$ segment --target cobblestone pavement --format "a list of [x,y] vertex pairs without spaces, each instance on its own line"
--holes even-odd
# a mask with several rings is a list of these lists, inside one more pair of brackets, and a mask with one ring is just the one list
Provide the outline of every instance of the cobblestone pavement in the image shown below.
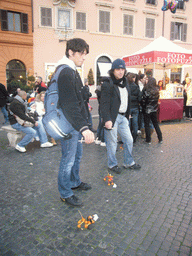
[[[84,145],[84,154],[81,166],[81,174],[82,180],[92,184],[92,190],[86,192],[74,191],[84,202],[84,206],[80,208],[73,208],[60,201],[57,186],[57,179],[60,157],[61,159],[60,145],[50,148],[40,148],[38,142],[29,144],[26,153],[19,153],[13,148],[8,147],[8,142],[5,131],[0,130],[0,164],[1,184],[0,251],[0,255],[41,255],[58,255],[75,256],[80,255],[85,256],[106,255],[128,255],[132,256],[137,255],[157,256],[173,255],[187,256],[192,255],[191,247],[192,243],[192,140],[192,121],[181,121],[165,122],[161,124],[164,141],[162,145],[158,143],[155,133],[152,137],[152,144],[148,145],[139,137],[137,142],[133,149],[133,154],[136,162],[142,165],[141,171],[135,171],[125,170],[119,175],[114,174],[114,181],[118,187],[107,186],[103,179],[107,175],[106,148],[98,145]],[[92,230],[82,229],[77,229],[77,222],[81,217],[79,211],[86,217],[96,213],[99,217]],[[121,167],[123,158],[123,151],[118,145],[117,157]],[[94,118],[94,128],[96,128],[98,120]]]

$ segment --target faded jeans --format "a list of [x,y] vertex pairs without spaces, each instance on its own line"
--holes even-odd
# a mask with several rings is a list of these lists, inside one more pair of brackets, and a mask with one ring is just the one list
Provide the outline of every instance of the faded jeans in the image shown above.
[[20,147],[24,147],[31,142],[33,138],[39,136],[41,144],[48,142],[48,140],[46,132],[43,125],[41,121],[38,121],[38,126],[30,127],[26,127],[22,126],[18,123],[12,125],[13,128],[19,131],[21,131],[26,134],[23,138],[18,144]]
[[125,116],[118,114],[114,125],[112,130],[106,130],[105,128],[105,139],[107,151],[108,165],[109,168],[111,168],[118,165],[117,159],[116,159],[117,139],[117,133],[119,133],[121,137],[123,143],[124,151],[123,149],[124,155],[124,165],[126,166],[130,166],[134,164],[135,164],[135,162],[132,156],[133,140],[132,134],[131,134],[129,126],[129,122],[127,118]]
[[82,157],[83,149],[82,143],[77,140],[81,139],[82,135],[78,132],[75,130],[69,133],[72,135],[72,138],[68,140],[61,140],[62,154],[60,165],[60,167],[58,177],[58,189],[60,194],[62,198],[67,198],[72,196],[73,192],[71,188],[74,188],[80,185],[81,182],[79,174],[80,162]]

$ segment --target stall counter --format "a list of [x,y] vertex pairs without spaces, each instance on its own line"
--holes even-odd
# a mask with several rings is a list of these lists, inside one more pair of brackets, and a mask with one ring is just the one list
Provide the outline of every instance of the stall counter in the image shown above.
[[159,101],[158,116],[158,120],[159,122],[167,120],[173,120],[177,119],[181,120],[183,117],[183,109],[184,99],[182,98],[168,98],[164,99],[160,99]]

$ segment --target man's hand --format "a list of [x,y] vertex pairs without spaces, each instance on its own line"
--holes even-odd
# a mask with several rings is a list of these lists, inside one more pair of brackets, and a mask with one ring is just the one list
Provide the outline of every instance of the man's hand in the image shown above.
[[105,128],[108,129],[112,129],[112,124],[113,126],[112,121],[107,121],[105,124]]
[[87,129],[88,130],[83,131],[82,134],[84,138],[86,144],[88,144],[93,143],[95,138],[94,137],[94,133],[91,131]]
[[38,122],[35,122],[35,126],[38,126]]

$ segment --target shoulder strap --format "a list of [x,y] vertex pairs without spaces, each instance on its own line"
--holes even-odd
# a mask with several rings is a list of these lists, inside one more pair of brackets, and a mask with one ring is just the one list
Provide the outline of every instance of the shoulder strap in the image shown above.
[[63,65],[59,65],[55,70],[53,74],[50,82],[48,87],[50,87],[52,83],[57,82],[57,80],[61,71],[68,66],[65,64],[61,64]]

